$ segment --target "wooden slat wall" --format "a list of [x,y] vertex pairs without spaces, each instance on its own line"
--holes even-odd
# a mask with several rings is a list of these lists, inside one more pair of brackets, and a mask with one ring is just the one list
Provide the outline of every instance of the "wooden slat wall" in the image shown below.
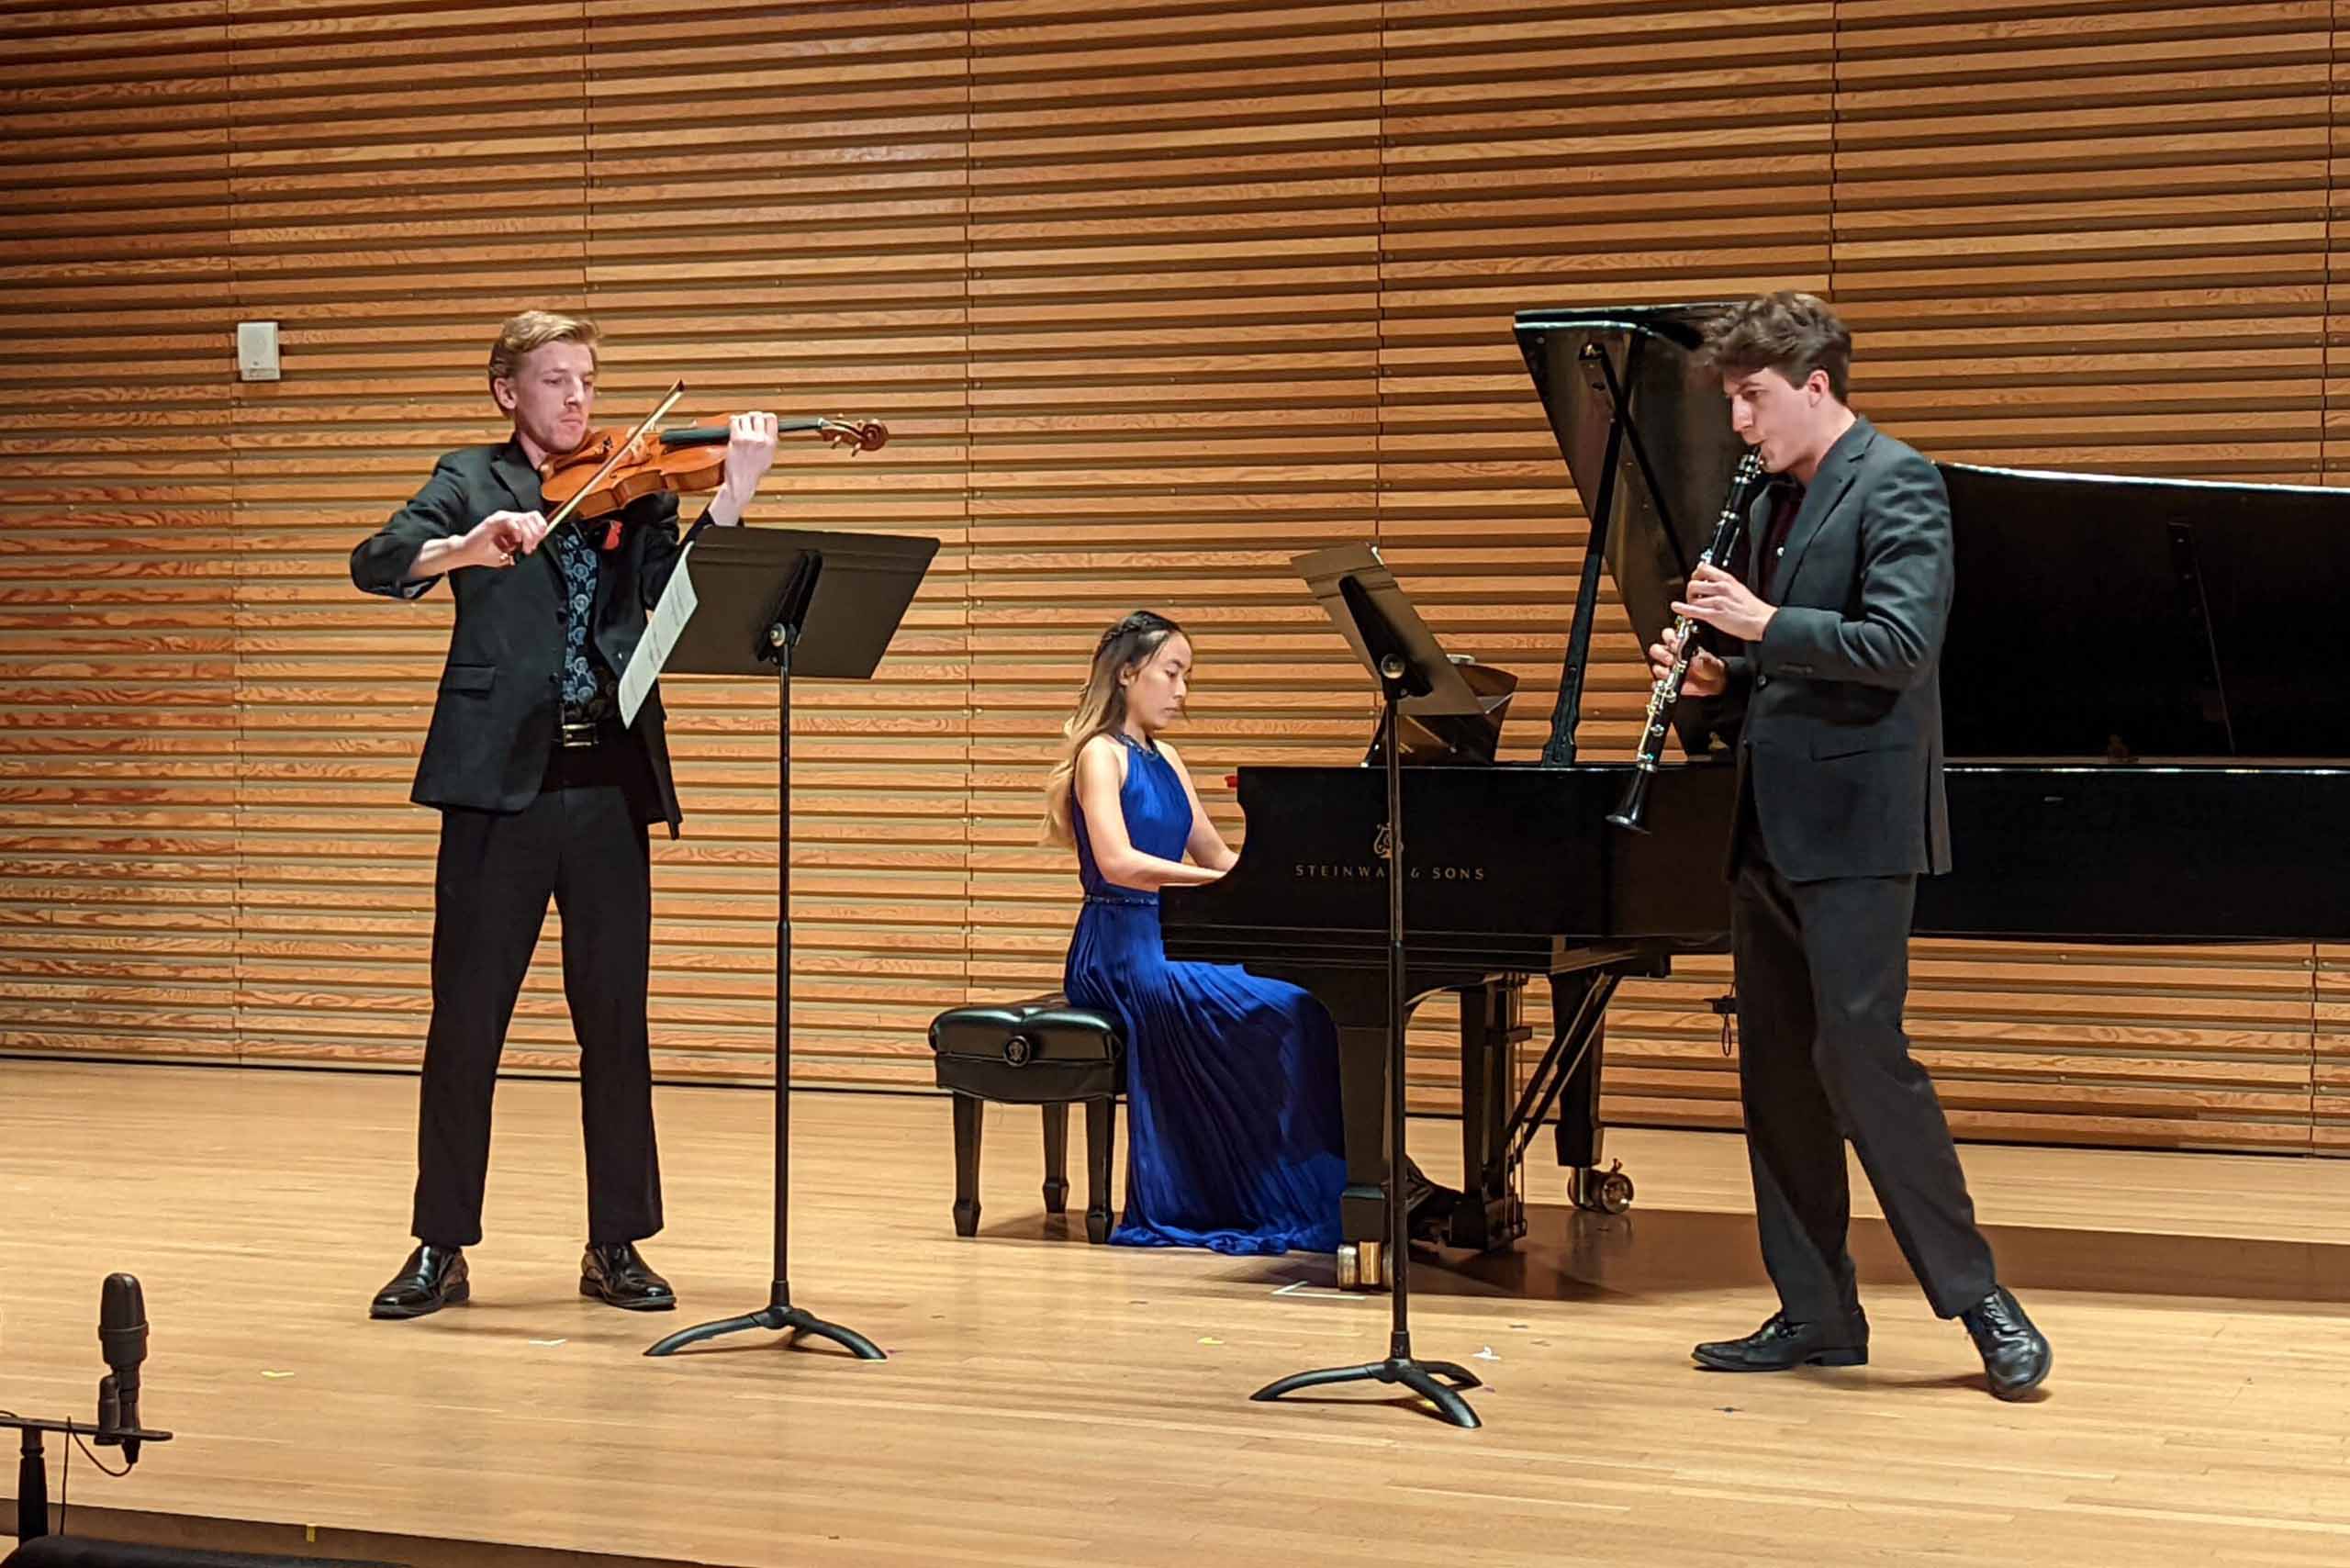
[[[1539,744],[1582,555],[1583,522],[1506,328],[1521,306],[1720,297],[1785,284],[1831,292],[1860,329],[1862,405],[1931,454],[1956,458],[2279,480],[2329,477],[2335,19],[2327,0],[2168,8],[1876,0],[1772,6],[1396,0],[1266,7],[1241,0],[939,0],[858,9],[723,0],[656,17],[626,5],[282,0],[65,7],[0,4],[0,1050],[408,1064],[420,1042],[434,821],[404,800],[447,628],[445,594],[404,608],[357,597],[342,560],[447,447],[497,432],[479,371],[493,322],[530,303],[591,311],[608,330],[605,414],[621,421],[682,375],[697,417],[749,405],[885,417],[895,439],[874,457],[786,449],[762,521],[935,534],[941,557],[875,685],[800,688],[796,738],[797,1063],[811,1082],[924,1083],[923,1022],[946,1002],[1051,985],[1072,911],[1067,860],[1035,845],[1035,786],[1099,627],[1136,604],[1169,610],[1195,628],[1203,664],[1183,750],[1227,833],[1242,827],[1221,778],[1240,764],[1355,756],[1371,712],[1348,657],[1285,568],[1299,549],[1373,537],[1449,644],[1519,674],[1509,748]],[[2350,959],[2334,948],[2064,951],[1920,943],[1912,1023],[1960,1123],[1978,1137],[2350,1148]],[[688,836],[657,850],[656,1036],[671,1075],[753,1078],[766,1071],[774,874],[772,694],[755,682],[673,689]],[[1734,1080],[1707,1005],[1727,966],[1706,959],[1627,994],[1611,1025],[1611,1118],[1701,1125],[1735,1121]],[[1593,756],[1628,750],[1647,681],[1610,603],[1583,734]],[[509,1064],[564,1071],[572,1058],[552,916]],[[229,328],[240,318],[284,323],[285,380],[237,383]],[[1450,1103],[1443,1015],[1431,1015],[1414,1070],[1422,1105]]]
[[[410,607],[356,594],[344,565],[351,547],[409,492],[441,450],[485,439],[484,324],[532,302],[576,303],[585,270],[584,36],[576,5],[380,8],[364,17],[314,5],[229,9],[234,318],[280,321],[285,379],[231,385],[237,486],[240,766],[240,982],[234,1047],[242,1059],[405,1062],[414,1060],[431,1001],[426,987],[435,818],[403,802],[434,694],[453,608],[444,586]],[[546,943],[509,1035],[512,1064],[537,1068],[565,1060],[557,949]],[[523,31],[534,45],[492,92],[484,78]]]
[[2315,1145],[2323,1152],[2350,1153],[2350,945],[2321,945],[2318,950],[2316,981],[2316,1056],[2312,1098]]
[[233,318],[225,31],[217,5],[0,13],[0,1041],[14,1049],[214,1056],[236,1050],[238,716],[230,400],[222,334]]
[[[2324,398],[2321,408],[2324,482],[2340,483],[2350,464],[2350,353],[2335,353],[2350,349],[2350,62],[2342,57],[2344,24],[2350,22],[2350,4],[2333,0],[2333,42],[2327,84],[2329,110],[2326,145],[2324,315]],[[2350,1152],[2350,946],[2321,945],[2316,953],[2316,1010],[2312,1099],[2315,1145],[2327,1152]]]
[[[893,435],[880,454],[847,458],[812,442],[785,450],[754,517],[783,524],[933,535],[942,548],[875,681],[796,684],[793,744],[795,1064],[810,1081],[927,1083],[929,1018],[967,996],[971,821],[968,400],[968,35],[965,6],[924,0],[842,10],[734,0],[677,11],[597,0],[588,5],[588,306],[632,369],[608,392],[612,409],[648,408],[671,375],[686,376],[703,418],[744,407],[883,417]],[[763,682],[671,683],[687,836],[656,851],[655,1028],[667,1072],[700,1076],[771,1072],[776,838],[775,692]]]

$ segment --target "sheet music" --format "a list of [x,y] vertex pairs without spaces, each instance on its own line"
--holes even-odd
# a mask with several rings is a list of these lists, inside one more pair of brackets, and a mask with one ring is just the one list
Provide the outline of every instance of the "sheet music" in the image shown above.
[[694,545],[687,544],[640,641],[619,678],[619,696],[623,724],[632,726],[644,699],[653,689],[669,655],[699,603],[690,576],[689,566]]

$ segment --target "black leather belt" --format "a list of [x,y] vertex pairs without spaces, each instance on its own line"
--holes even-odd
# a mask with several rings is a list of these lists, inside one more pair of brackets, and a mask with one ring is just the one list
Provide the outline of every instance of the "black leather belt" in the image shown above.
[[594,719],[576,722],[565,721],[559,723],[559,744],[565,748],[589,748],[598,745],[601,739],[602,724]]

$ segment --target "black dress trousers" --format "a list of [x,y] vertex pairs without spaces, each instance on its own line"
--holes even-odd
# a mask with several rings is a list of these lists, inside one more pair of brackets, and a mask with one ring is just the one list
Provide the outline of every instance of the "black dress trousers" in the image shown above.
[[1904,875],[1788,882],[1770,862],[1758,834],[1745,823],[1733,889],[1732,932],[1740,1040],[1740,1088],[1763,1256],[1786,1316],[1800,1323],[1832,1319],[1856,1305],[1854,1271],[1846,1245],[1850,1201],[1843,1142],[1850,1137],[1902,1251],[1937,1315],[1952,1318],[1987,1294],[1996,1284],[1991,1249],[1978,1229],[1948,1124],[1930,1079],[1911,1057],[1903,1025],[1915,877]]
[[431,967],[433,1005],[423,1069],[413,1233],[420,1240],[447,1248],[479,1242],[496,1075],[506,1033],[552,897],[561,914],[564,986],[579,1050],[591,1243],[609,1244],[651,1237],[663,1223],[652,1105],[647,1011],[651,892],[646,803],[655,788],[643,746],[633,735],[608,721],[595,747],[554,747],[540,794],[519,812],[444,808],[437,862]]

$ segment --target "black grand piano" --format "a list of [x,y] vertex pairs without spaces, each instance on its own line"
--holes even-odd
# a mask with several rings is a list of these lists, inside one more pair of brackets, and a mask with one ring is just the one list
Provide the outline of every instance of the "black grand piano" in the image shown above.
[[[2350,490],[2029,472],[1942,464],[1953,508],[1957,591],[1941,672],[1955,871],[1919,884],[1917,935],[2098,943],[2340,939],[2349,935],[2350,688],[2315,630],[2350,609]],[[1463,1186],[1415,1215],[1415,1231],[1474,1250],[1505,1247],[1525,1231],[1518,1167],[1552,1105],[1573,1202],[1619,1212],[1633,1195],[1621,1171],[1602,1170],[1598,1100],[1606,1007],[1623,978],[1664,975],[1676,954],[1727,950],[1729,896],[1721,872],[1734,799],[1729,738],[1699,731],[1685,703],[1680,737],[1690,759],[1659,769],[1643,836],[1609,826],[1630,761],[1585,761],[1575,738],[1605,564],[1643,645],[1656,637],[1713,524],[1740,449],[1718,387],[1693,378],[1691,355],[1713,305],[1520,312],[1515,332],[1601,547],[1586,553],[1550,731],[1539,760],[1494,759],[1507,674],[1476,670],[1494,706],[1486,719],[1409,727],[1404,752],[1408,995],[1459,994]],[[1244,767],[1237,788],[1248,827],[1238,864],[1215,884],[1162,893],[1164,943],[1170,958],[1241,963],[1314,991],[1338,1025],[1348,1173],[1337,1263],[1341,1285],[1377,1286],[1384,1231],[1385,923],[1382,768]],[[1539,976],[1550,986],[1556,1033],[1520,1087],[1524,985]]]

